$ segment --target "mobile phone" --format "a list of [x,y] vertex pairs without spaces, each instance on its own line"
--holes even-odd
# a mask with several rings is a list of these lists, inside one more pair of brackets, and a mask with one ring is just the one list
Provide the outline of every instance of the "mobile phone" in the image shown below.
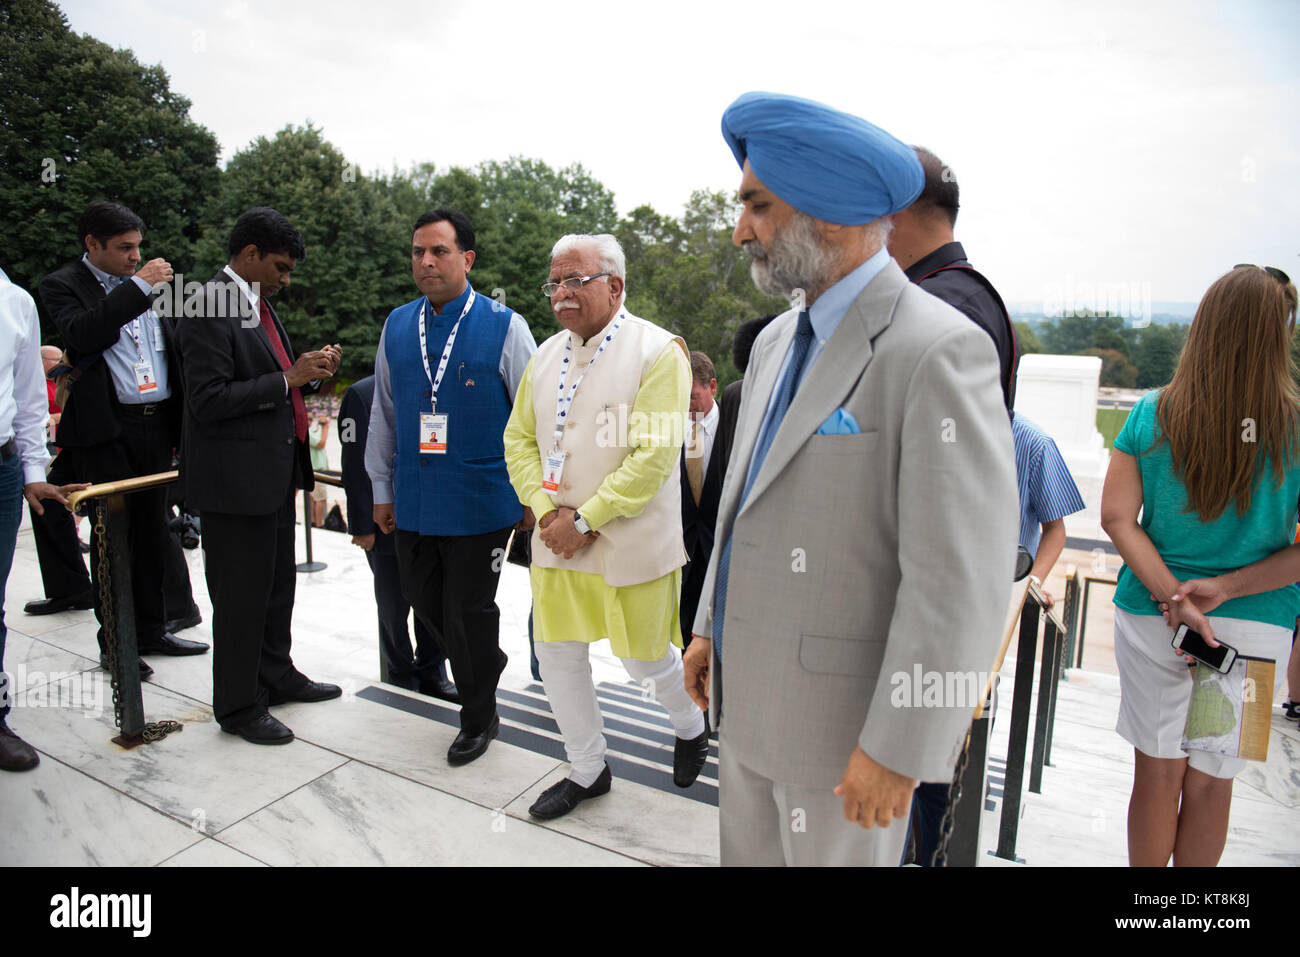
[[1220,640],[1219,647],[1211,647],[1199,633],[1190,629],[1186,624],[1181,624],[1172,639],[1172,647],[1181,653],[1190,655],[1220,673],[1226,674],[1236,659],[1238,651]]

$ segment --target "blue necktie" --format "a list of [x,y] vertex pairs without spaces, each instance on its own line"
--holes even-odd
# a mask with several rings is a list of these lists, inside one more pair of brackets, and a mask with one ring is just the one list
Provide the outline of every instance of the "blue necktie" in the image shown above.
[[[737,507],[737,513],[745,502],[798,387],[801,371],[813,339],[813,332],[808,311],[802,311],[799,316],[793,347],[793,355],[785,376],[778,385],[775,401],[770,416],[761,424],[757,446],[752,456],[743,492]],[[714,654],[720,661],[732,540],[729,536],[723,550],[716,572],[714,609],[712,623]]]

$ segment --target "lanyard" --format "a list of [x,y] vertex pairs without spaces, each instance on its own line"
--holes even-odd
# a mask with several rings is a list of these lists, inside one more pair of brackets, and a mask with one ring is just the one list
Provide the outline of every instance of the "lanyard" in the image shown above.
[[425,319],[428,302],[427,297],[421,304],[418,329],[420,349],[419,349],[425,372],[431,387],[431,409],[436,410],[437,393],[445,373],[460,324],[475,302],[476,295],[472,289],[463,309],[453,326],[447,340],[437,369],[436,376],[431,373],[427,352],[426,325]]
[[134,342],[139,360],[143,364],[145,361],[143,350],[141,344],[141,339],[139,331],[139,315],[131,321],[128,327],[129,334]]
[[612,330],[605,334],[601,343],[584,371],[574,382],[566,395],[565,386],[572,356],[572,347],[573,333],[566,339],[565,356],[562,363],[558,386],[554,445],[557,450],[561,441],[565,420],[580,385],[599,357],[612,341],[616,335],[626,314],[621,308],[614,321]]

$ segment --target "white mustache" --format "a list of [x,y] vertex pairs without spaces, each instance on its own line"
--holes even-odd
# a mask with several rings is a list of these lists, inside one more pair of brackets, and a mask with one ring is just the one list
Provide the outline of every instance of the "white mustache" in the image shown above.
[[742,244],[744,250],[754,259],[760,261],[766,260],[768,255],[761,243],[756,240],[750,240]]
[[579,304],[571,300],[563,300],[552,305],[553,311],[558,312],[568,309],[575,309],[579,308]]

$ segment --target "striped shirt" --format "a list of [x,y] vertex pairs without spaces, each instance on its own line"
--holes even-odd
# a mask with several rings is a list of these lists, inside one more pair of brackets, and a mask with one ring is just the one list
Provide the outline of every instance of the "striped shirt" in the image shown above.
[[1044,524],[1085,509],[1085,504],[1054,440],[1033,423],[1017,413],[1012,420],[1012,432],[1015,455],[1020,510],[1019,543],[1035,556]]

